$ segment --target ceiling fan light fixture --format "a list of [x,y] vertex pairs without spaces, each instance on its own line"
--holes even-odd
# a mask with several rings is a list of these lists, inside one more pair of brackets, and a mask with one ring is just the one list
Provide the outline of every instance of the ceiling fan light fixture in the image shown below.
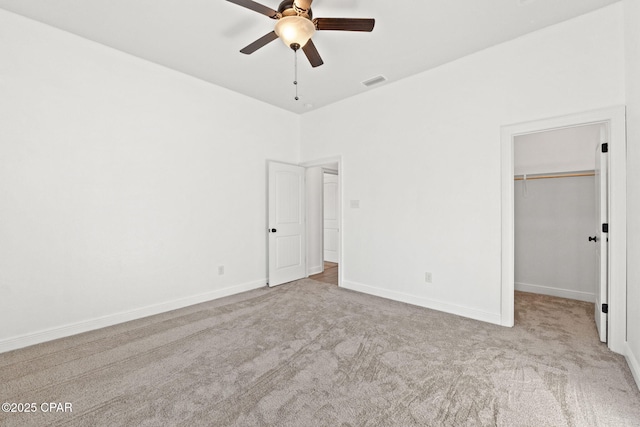
[[311,38],[315,31],[315,27],[312,21],[301,16],[286,16],[279,19],[275,26],[274,31],[287,47],[297,46],[297,48],[304,47]]

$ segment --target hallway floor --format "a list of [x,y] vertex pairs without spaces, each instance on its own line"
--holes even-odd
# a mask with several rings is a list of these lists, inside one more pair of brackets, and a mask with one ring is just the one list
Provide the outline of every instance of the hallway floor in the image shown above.
[[338,285],[338,274],[339,268],[337,263],[334,263],[326,261],[324,263],[324,272],[314,275],[308,277],[314,280],[319,281],[330,284]]

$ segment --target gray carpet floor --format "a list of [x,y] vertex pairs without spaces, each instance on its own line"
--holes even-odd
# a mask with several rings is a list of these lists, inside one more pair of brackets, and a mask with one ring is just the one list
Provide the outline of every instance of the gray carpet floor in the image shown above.
[[[597,340],[592,304],[517,292],[515,328],[506,328],[353,292],[308,279],[271,289],[264,288],[175,311],[7,353],[0,354],[0,401],[37,404],[36,413],[0,413],[0,425],[144,426],[537,426],[640,426],[640,393],[622,356],[613,353]],[[73,412],[42,412],[42,402],[71,403]]]

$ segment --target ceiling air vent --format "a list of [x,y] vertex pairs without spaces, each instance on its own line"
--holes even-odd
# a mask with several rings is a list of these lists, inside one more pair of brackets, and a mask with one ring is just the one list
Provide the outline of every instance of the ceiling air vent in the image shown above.
[[368,87],[370,87],[384,82],[387,81],[387,78],[381,75],[377,76],[369,79],[362,82],[362,84]]

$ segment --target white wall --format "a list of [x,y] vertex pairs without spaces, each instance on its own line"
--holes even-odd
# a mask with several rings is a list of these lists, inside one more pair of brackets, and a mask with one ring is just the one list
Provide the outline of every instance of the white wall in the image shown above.
[[627,335],[628,345],[627,358],[637,381],[640,386],[640,262],[640,197],[640,82],[638,78],[640,74],[640,17],[640,3],[636,0],[624,0],[625,16],[626,78],[627,128],[627,169],[628,173],[627,208],[627,228],[628,232],[627,245],[628,256],[627,299]]
[[[0,351],[264,285],[266,276],[266,158],[294,162],[299,158],[299,117],[259,102],[4,11],[0,10],[0,118]],[[266,132],[274,123],[294,124],[276,134]],[[225,266],[225,275],[217,275],[220,264]]]
[[572,127],[517,136],[514,142],[514,171],[515,175],[583,171],[595,169],[595,151],[600,139],[600,124]]
[[587,238],[596,234],[597,229],[595,214],[595,178],[591,176],[553,179],[541,179],[515,182],[514,202],[515,262],[515,289],[524,291],[594,302],[596,287],[596,245]]
[[[624,56],[622,3],[611,6],[458,60],[435,69],[304,115],[301,127],[313,126],[315,132],[302,134],[302,159],[320,158],[338,153],[343,156],[342,173],[344,213],[343,234],[343,286],[496,323],[500,322],[501,245],[500,126],[599,108],[624,103]],[[433,272],[433,285],[425,284],[425,272]],[[360,200],[360,209],[349,208],[349,200]]]

